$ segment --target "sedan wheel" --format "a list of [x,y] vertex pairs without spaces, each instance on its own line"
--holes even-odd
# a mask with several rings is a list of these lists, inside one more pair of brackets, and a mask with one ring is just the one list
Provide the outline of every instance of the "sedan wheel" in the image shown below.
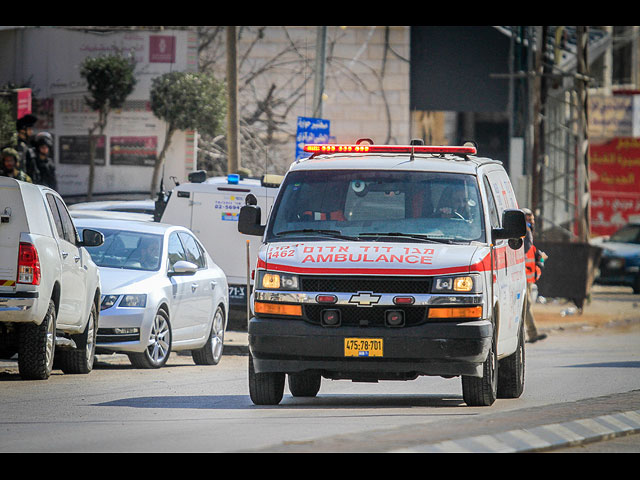
[[222,357],[224,343],[225,323],[225,318],[224,313],[221,307],[218,307],[215,313],[210,334],[206,344],[201,349],[192,351],[192,358],[197,365],[217,365],[220,361]]
[[171,326],[167,315],[163,310],[159,310],[155,316],[146,350],[141,353],[129,353],[128,356],[133,366],[137,368],[159,368],[165,365],[169,357],[171,350]]

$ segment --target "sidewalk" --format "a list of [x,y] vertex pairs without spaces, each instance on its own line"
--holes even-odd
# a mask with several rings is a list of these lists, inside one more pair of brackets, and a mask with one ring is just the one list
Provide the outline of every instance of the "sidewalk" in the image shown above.
[[640,295],[633,295],[631,288],[593,285],[590,299],[585,302],[582,312],[578,310],[572,302],[564,299],[543,298],[534,304],[534,311],[535,321],[539,330],[547,333],[556,330],[565,330],[572,329],[591,330],[599,328],[626,328],[640,324]]

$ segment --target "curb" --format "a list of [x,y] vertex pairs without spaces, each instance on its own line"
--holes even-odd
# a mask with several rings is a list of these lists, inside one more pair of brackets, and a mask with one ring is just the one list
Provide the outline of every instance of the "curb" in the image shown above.
[[640,409],[619,413],[583,419],[562,423],[545,425],[526,429],[518,429],[491,435],[482,435],[456,440],[450,440],[392,450],[387,453],[518,453],[539,452],[604,440],[640,432]]

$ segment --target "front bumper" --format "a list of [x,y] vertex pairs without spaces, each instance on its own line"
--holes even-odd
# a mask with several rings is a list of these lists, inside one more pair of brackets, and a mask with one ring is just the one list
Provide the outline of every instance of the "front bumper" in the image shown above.
[[[147,308],[123,307],[113,306],[100,312],[96,346],[99,353],[112,352],[143,352],[148,345],[155,310]],[[137,332],[118,333],[123,329],[137,329]]]
[[625,286],[634,286],[636,281],[640,276],[640,266],[636,265],[629,265],[623,258],[613,257],[603,257],[601,261],[595,277],[595,283],[606,285]]
[[[488,355],[493,334],[493,327],[490,320],[431,322],[411,327],[399,328],[344,326],[337,328],[328,328],[299,320],[268,318],[251,318],[248,329],[250,350],[256,373],[277,372],[293,373],[313,371],[327,378],[367,381],[388,380],[409,380],[421,375],[451,376],[464,375],[482,377],[482,365]],[[357,358],[345,357],[344,339],[351,337],[384,339],[384,352],[382,357]]]

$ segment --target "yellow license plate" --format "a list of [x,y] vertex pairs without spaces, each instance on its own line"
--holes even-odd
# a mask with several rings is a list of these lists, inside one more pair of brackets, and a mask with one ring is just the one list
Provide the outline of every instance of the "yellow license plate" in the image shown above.
[[347,357],[383,357],[383,339],[379,338],[345,338],[344,343],[344,355]]

